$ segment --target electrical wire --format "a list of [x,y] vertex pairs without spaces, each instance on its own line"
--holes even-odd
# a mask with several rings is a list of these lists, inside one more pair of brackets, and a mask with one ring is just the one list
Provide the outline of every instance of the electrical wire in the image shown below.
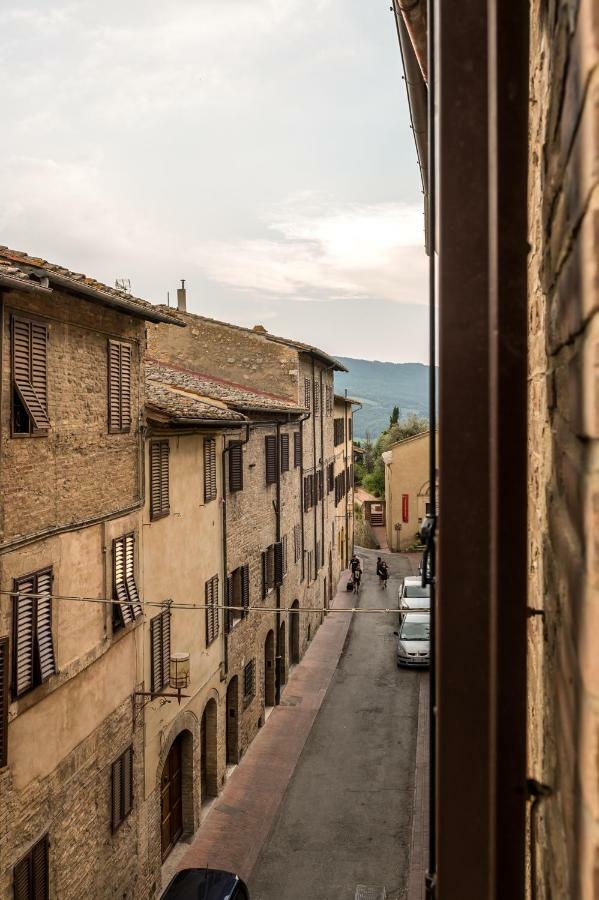
[[[203,604],[184,604],[167,601],[160,602],[152,601],[146,601],[142,603],[142,607],[148,607],[165,609],[198,610],[214,609],[244,612],[250,611],[269,612],[277,612],[277,607],[253,606],[236,606],[220,604],[213,605]],[[0,595],[4,595],[18,598],[49,599],[60,601],[83,602],[119,606],[130,606],[129,601],[122,601],[105,598],[95,598],[71,595],[65,595],[4,590],[0,590]],[[375,613],[379,614],[400,612],[399,607],[378,607],[374,608],[352,607],[333,607],[325,608],[320,606],[298,607],[279,610],[296,613],[319,612],[333,613],[340,612]],[[429,612],[429,608],[412,608],[404,612]]]

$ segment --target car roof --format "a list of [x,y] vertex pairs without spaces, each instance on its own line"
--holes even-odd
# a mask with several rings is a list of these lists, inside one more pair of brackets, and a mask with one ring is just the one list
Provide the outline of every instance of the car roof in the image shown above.
[[238,876],[230,872],[205,868],[192,868],[179,871],[172,879],[162,897],[174,900],[227,900],[232,894],[239,881]]
[[421,583],[422,579],[422,576],[418,575],[408,575],[410,576],[405,576],[403,580],[405,584],[406,583]]
[[430,613],[426,612],[407,612],[403,618],[403,623],[407,622],[422,623],[430,622]]

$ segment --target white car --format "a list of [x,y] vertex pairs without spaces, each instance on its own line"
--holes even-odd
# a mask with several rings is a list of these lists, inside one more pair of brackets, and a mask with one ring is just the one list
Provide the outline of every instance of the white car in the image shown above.
[[430,666],[430,613],[423,613],[407,612],[402,619],[399,632],[393,632],[398,637],[397,652],[397,666]]
[[406,576],[399,590],[398,597],[398,605],[400,612],[400,619],[408,610],[430,610],[430,586],[422,586],[422,581],[421,576]]

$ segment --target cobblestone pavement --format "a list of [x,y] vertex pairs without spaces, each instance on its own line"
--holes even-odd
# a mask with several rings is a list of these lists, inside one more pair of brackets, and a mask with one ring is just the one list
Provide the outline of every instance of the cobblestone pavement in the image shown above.
[[[406,896],[414,803],[416,743],[420,686],[425,674],[397,669],[393,631],[397,626],[397,613],[368,614],[354,614],[346,645],[270,831],[250,879],[251,900],[354,900],[358,885],[385,888],[387,900],[397,900]],[[396,608],[400,576],[417,572],[418,556],[403,554],[385,554],[357,549],[364,562],[364,578],[358,604],[364,608],[384,607]],[[390,564],[391,576],[387,592],[380,590],[375,574],[376,555],[384,555]]]

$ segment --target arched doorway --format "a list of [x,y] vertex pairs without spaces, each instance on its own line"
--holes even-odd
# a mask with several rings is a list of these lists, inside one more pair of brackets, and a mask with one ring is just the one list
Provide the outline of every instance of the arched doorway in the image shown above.
[[202,716],[200,730],[200,786],[201,802],[205,803],[209,798],[218,796],[217,755],[217,707],[214,699],[210,699],[207,703]]
[[237,764],[239,760],[238,737],[238,677],[234,675],[231,679],[227,688],[226,701],[226,761],[227,765],[233,765]]
[[300,642],[299,601],[295,600],[291,607],[289,616],[290,638],[290,660],[292,665],[299,663],[300,659]]
[[286,663],[287,659],[286,646],[286,631],[285,622],[281,620],[279,634],[280,669],[280,682],[282,687],[286,681]]
[[161,808],[161,838],[162,860],[166,859],[183,832],[183,798],[182,794],[183,740],[184,731],[175,738],[163,767],[160,786]]
[[265,707],[273,707],[275,704],[275,665],[274,642],[274,633],[271,629],[267,634],[264,646],[264,699]]

